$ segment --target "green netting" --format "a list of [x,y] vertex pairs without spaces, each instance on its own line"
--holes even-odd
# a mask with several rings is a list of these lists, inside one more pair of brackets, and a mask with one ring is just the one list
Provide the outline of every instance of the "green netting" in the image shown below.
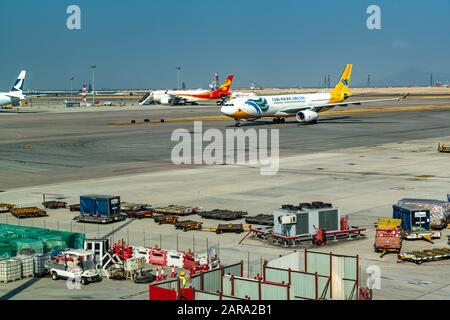
[[54,250],[70,248],[77,249],[82,249],[84,244],[85,236],[84,234],[59,231],[39,228],[1,224],[0,225],[0,257],[4,257],[8,258],[16,255],[20,250],[30,249],[37,253],[47,253]]
[[12,254],[11,245],[10,247],[9,243],[0,243],[0,258],[10,258]]
[[43,242],[39,240],[35,239],[22,238],[12,241],[13,255],[16,255],[22,253],[27,250],[31,250],[35,253],[42,254],[44,253],[44,249]]

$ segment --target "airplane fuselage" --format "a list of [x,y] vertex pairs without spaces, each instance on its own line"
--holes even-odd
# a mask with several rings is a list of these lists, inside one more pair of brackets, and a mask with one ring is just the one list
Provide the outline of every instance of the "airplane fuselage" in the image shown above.
[[14,96],[10,94],[6,93],[0,93],[0,107],[10,105],[14,105],[18,103],[22,100],[23,100],[23,97],[19,96]]
[[221,111],[224,114],[235,119],[255,119],[265,117],[292,117],[296,114],[282,112],[287,109],[302,108],[306,109],[330,103],[335,101],[330,93],[317,93],[315,94],[299,94],[287,95],[244,97],[236,98],[229,101],[225,104]]

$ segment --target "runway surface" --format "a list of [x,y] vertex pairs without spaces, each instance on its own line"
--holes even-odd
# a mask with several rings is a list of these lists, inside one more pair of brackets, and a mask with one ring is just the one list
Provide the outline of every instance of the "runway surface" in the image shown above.
[[[158,108],[146,107],[142,110],[91,112],[50,112],[34,114],[0,114],[0,192],[14,188],[99,177],[105,177],[143,172],[180,169],[172,164],[170,157],[172,150],[176,143],[171,141],[172,132],[180,127],[193,131],[193,120],[208,117],[220,117],[218,107],[207,107]],[[368,110],[376,107],[376,112],[352,112],[352,110],[361,110],[361,106],[351,109],[335,109],[334,114],[322,116],[318,125],[305,125],[296,123],[294,119],[284,125],[274,125],[265,120],[247,124],[245,128],[255,128],[280,129],[280,155],[284,156],[346,148],[445,136],[450,136],[450,106],[450,99],[425,99],[413,98],[405,102],[398,102],[368,106]],[[204,121],[203,125],[204,129],[217,128],[223,131],[228,128],[232,128],[233,120]],[[142,122],[146,119],[158,122],[162,119],[175,119],[179,122],[126,125],[112,125],[116,123],[128,123],[133,120]],[[400,107],[413,107],[414,111],[395,111]],[[383,108],[392,108],[390,112],[381,112]],[[432,105],[439,109],[433,110]]]

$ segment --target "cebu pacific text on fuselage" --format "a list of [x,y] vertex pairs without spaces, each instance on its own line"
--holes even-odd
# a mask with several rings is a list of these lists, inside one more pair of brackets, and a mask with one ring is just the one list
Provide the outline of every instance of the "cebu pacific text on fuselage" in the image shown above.
[[258,167],[262,176],[272,176],[277,174],[279,170],[279,129],[253,129],[255,128],[243,129],[229,128],[224,131],[214,128],[203,131],[203,123],[197,120],[194,124],[194,130],[193,135],[188,129],[177,129],[172,133],[171,142],[178,142],[172,150],[171,158],[174,165],[236,165]]

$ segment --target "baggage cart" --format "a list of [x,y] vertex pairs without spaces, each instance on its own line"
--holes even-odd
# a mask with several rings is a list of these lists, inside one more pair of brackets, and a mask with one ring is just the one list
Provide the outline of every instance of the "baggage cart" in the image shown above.
[[187,221],[183,221],[177,222],[174,224],[176,229],[180,229],[184,231],[184,232],[196,230],[201,230],[202,228],[203,223],[195,221],[191,221],[189,220]]

